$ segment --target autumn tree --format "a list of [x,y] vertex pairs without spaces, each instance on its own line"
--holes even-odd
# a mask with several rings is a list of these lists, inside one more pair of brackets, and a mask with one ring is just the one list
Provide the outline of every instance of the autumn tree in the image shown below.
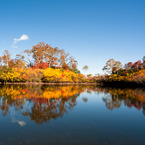
[[88,70],[88,66],[86,64],[82,69],[86,72]]
[[2,57],[4,65],[8,67],[8,63],[10,60],[10,55],[7,49],[6,51],[5,49],[4,54]]
[[36,45],[32,47],[31,51],[33,55],[33,58],[36,60],[34,61],[43,62],[44,58],[45,47],[46,47],[44,42],[41,42]]
[[69,53],[66,53],[62,48],[60,51],[59,65],[59,66],[65,69],[68,69],[68,63],[69,57],[68,59]]
[[[56,68],[61,67],[59,68],[69,69],[73,71],[80,72],[77,69],[77,64],[78,64],[74,57],[72,56],[69,57],[69,54],[67,53],[62,49],[60,49],[56,47],[53,48],[53,47],[49,45],[44,43],[45,42],[41,42],[36,45],[32,47],[31,51],[32,57],[33,57],[35,62],[35,67],[36,65],[36,61],[38,65],[38,63],[40,63],[44,62],[48,63],[48,67],[52,67]],[[26,51],[25,52],[29,54],[31,53],[27,51]]]
[[87,76],[88,78],[93,76],[91,75],[93,74],[88,74]]
[[93,75],[91,74],[87,74],[87,79],[91,80],[93,77]]
[[35,66],[34,64],[33,68],[41,69],[45,69],[48,68],[48,63],[44,62],[38,63],[40,62],[35,62]]
[[103,68],[102,70],[108,73],[109,74],[117,72],[118,70],[122,68],[122,65],[120,61],[116,61],[113,59],[109,59],[106,63],[106,64]]
[[143,58],[143,66],[145,69],[145,55]]
[[143,64],[142,64],[141,60],[136,61],[133,65],[132,68],[132,69],[136,69],[137,70],[143,68]]
[[70,69],[74,70],[77,69],[78,62],[77,62],[73,56],[72,56],[70,57],[69,58],[69,65]]
[[44,58],[47,63],[48,63],[49,67],[56,66],[58,65],[58,59],[60,52],[60,50],[56,47],[54,48],[47,44],[45,45],[44,54]]
[[15,61],[16,60],[12,59],[8,62],[8,66],[11,68],[15,68],[16,66],[15,65]]
[[45,42],[41,42],[36,45],[32,47],[31,52],[35,61],[35,62],[39,63],[46,62],[48,63],[49,67],[58,65],[58,59],[60,51],[57,47],[54,48],[49,45],[44,43]]
[[33,65],[32,58],[31,54],[32,56],[32,54],[31,50],[26,50],[23,52],[25,56],[25,61],[27,65],[27,67],[32,67]]
[[0,65],[2,65],[2,57],[0,55]]
[[78,61],[72,56],[71,56],[62,49],[56,48],[58,47],[53,47],[50,45],[43,42],[41,42],[34,46],[33,46],[31,50],[26,50],[21,54],[17,54],[15,58],[16,59],[10,59],[10,55],[6,49],[2,57],[0,57],[0,65],[4,65],[8,67],[9,66],[13,68],[17,67],[18,68],[28,67],[44,69],[49,68],[47,67],[58,68],[68,69],[78,74],[81,72],[77,69]]
[[71,71],[77,74],[80,74],[80,72],[77,67],[78,63],[76,59],[75,61],[75,58],[72,56],[70,56],[69,59],[69,67],[68,67],[70,71]]
[[25,62],[20,59],[16,59],[15,62],[15,67],[18,68],[24,68],[25,66]]
[[128,63],[124,65],[125,70],[127,70],[132,69],[133,63],[132,62],[128,62]]

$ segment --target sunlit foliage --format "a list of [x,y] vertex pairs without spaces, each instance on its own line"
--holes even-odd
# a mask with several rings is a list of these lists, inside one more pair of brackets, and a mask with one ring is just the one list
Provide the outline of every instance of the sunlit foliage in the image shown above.
[[129,62],[123,66],[125,67],[123,69],[120,64],[121,63],[117,63],[119,65],[116,65],[116,63],[113,59],[108,60],[106,64],[106,66],[104,66],[103,70],[105,70],[109,72],[109,75],[106,75],[102,78],[99,79],[103,81],[101,82],[111,82],[109,83],[114,82],[114,83],[116,82],[120,82],[127,83],[138,84],[145,85],[145,70],[144,59],[143,57],[143,62],[141,62],[141,60],[136,61],[135,63],[131,62]]
[[68,83],[91,82],[95,82],[95,80],[93,77],[89,77],[85,78],[84,74],[80,74],[80,72],[77,67],[78,63],[73,56],[71,56],[62,49],[56,48],[58,47],[53,47],[50,45],[43,43],[45,42],[41,42],[34,46],[33,46],[31,50],[26,50],[21,54],[17,54],[15,58],[13,59],[12,60],[9,53],[6,49],[5,51],[3,55],[4,56],[0,56],[0,82],[4,83],[9,82],[35,82],[56,83],[64,83],[62,82]]

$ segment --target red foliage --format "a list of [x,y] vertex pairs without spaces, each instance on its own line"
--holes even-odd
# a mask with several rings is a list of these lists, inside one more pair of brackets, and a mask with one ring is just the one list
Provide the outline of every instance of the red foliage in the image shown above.
[[66,75],[62,74],[61,77],[64,77]]
[[66,64],[63,64],[62,67],[62,68],[66,70],[70,67]]
[[125,66],[125,70],[127,70],[131,69],[134,64],[131,62],[127,63]]
[[11,59],[9,62],[9,66],[13,68],[15,66],[15,62],[14,59]]
[[54,66],[55,69],[60,69],[62,67],[58,66]]
[[130,62],[125,65],[125,70],[134,69],[138,69],[136,70],[141,69],[143,68],[143,62],[142,64],[141,60],[139,60],[134,63]]
[[142,68],[142,64],[141,60],[139,60],[133,64],[132,68],[136,68],[137,69]]
[[38,63],[40,62],[36,62],[34,66],[33,67],[34,69],[38,68],[36,69],[44,69],[48,68],[48,63],[44,62]]

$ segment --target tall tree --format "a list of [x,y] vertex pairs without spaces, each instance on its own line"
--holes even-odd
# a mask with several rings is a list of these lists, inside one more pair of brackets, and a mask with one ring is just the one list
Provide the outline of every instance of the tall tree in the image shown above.
[[124,68],[126,69],[124,70],[128,70],[132,68],[133,64],[132,62],[127,62],[129,63],[125,64]]
[[0,65],[2,65],[2,57],[0,55]]
[[[39,62],[40,64],[44,64],[47,63],[48,65],[48,67],[60,68],[69,69],[77,73],[81,73],[80,72],[77,68],[78,63],[73,56],[70,56],[69,58],[69,53],[67,53],[62,49],[56,48],[58,47],[53,47],[48,44],[43,43],[45,42],[41,42],[37,44],[38,45],[33,46],[31,50],[25,50],[24,53],[28,55],[26,56],[29,58],[31,55],[34,60],[33,66],[39,66]],[[27,63],[28,64],[32,64],[30,60],[31,59],[26,59],[28,60]],[[27,65],[29,66],[31,65]]]
[[77,69],[78,62],[77,62],[73,56],[70,56],[69,59],[69,65],[70,69],[74,70]]
[[44,42],[41,42],[36,45],[32,47],[31,51],[33,55],[33,58],[36,60],[34,61],[43,62],[44,58],[45,47],[46,47]]
[[48,63],[49,67],[56,66],[58,65],[58,59],[60,55],[58,54],[60,54],[60,50],[56,47],[54,48],[49,45],[44,43],[45,42],[41,42],[36,45],[32,47],[31,52],[35,61],[35,62],[39,63],[46,62]]
[[32,58],[31,54],[32,54],[31,50],[26,50],[23,52],[26,56],[25,57],[25,61],[27,65],[27,67],[32,67],[33,65]]
[[65,69],[68,69],[68,63],[69,57],[68,59],[69,53],[66,53],[62,48],[60,51],[60,57],[58,61],[59,61],[59,66]]
[[4,65],[8,67],[8,63],[10,60],[10,55],[7,49],[6,51],[5,49],[4,54],[2,57]]
[[143,58],[143,66],[145,69],[145,55]]
[[133,69],[137,69],[135,70],[142,69],[143,68],[143,64],[142,64],[141,60],[136,61],[133,65],[132,68]]
[[102,70],[108,73],[109,74],[117,72],[118,70],[122,68],[122,65],[120,61],[116,61],[113,59],[109,59],[106,63],[106,64],[103,68]]
[[57,47],[54,48],[47,44],[45,46],[44,55],[45,61],[48,63],[49,67],[56,66],[58,65],[58,59],[60,51]]

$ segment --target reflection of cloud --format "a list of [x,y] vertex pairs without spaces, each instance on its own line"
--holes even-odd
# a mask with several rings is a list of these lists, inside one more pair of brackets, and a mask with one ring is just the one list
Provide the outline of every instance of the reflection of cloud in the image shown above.
[[18,121],[17,119],[17,123],[21,126],[25,126],[26,124],[26,122],[22,121]]
[[17,123],[22,127],[26,125],[26,122],[24,121],[20,121],[14,118],[14,114],[16,113],[11,113],[12,123]]
[[13,41],[14,39],[12,47],[15,48],[17,48],[16,43],[20,42],[18,41],[28,40],[29,39],[28,35],[23,34],[20,38],[14,38]]

